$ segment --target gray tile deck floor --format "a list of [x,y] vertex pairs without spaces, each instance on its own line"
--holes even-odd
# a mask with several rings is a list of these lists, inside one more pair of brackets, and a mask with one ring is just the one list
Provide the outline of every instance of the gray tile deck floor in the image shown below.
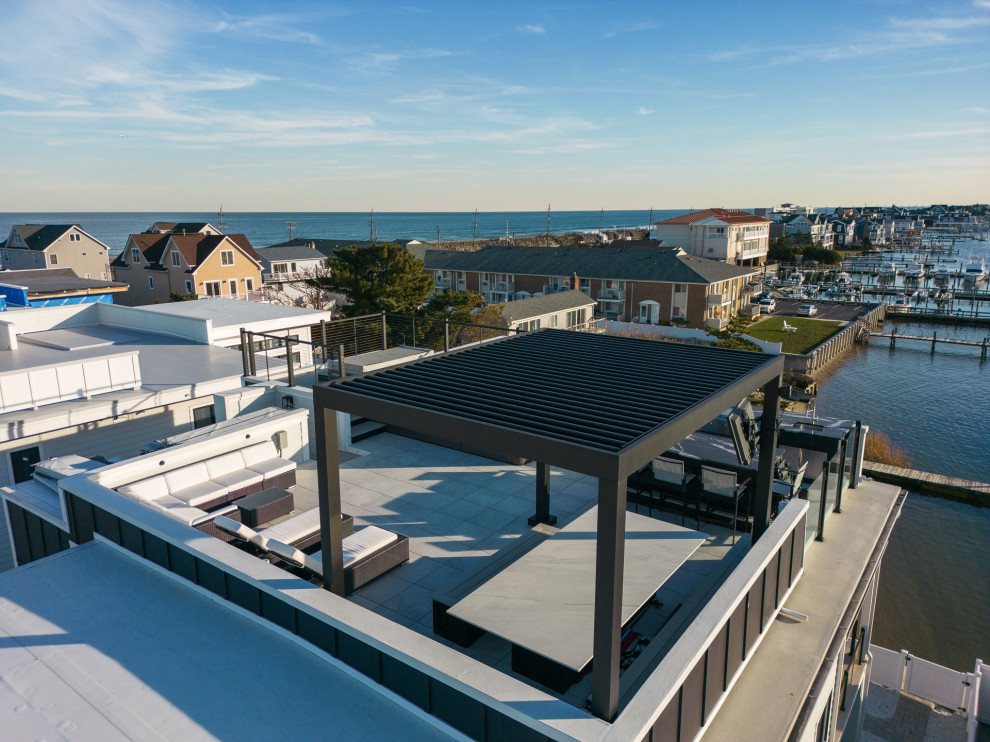
[[[484,560],[530,529],[526,519],[534,512],[535,472],[533,465],[517,466],[387,433],[357,443],[368,454],[350,459],[341,465],[342,509],[353,516],[356,529],[371,524],[406,535],[410,540],[410,560],[352,594],[350,600],[440,642],[446,643],[487,664],[510,674],[510,644],[488,634],[464,650],[432,634],[432,593],[458,581],[467,572],[477,569]],[[731,546],[731,530],[703,523],[701,528],[710,538],[667,582],[659,595],[665,606],[677,605],[699,584]],[[594,478],[559,469],[551,469],[550,502],[560,528],[596,503],[597,484]],[[317,507],[317,476],[315,460],[299,464],[294,492],[296,512]],[[665,616],[662,608],[651,607],[640,620],[660,626]],[[586,693],[579,683],[572,691],[572,701],[582,703]],[[680,515],[656,515],[680,524]],[[686,527],[696,526],[689,518]]]
[[[963,742],[967,739],[966,718],[962,715],[940,707],[930,702],[872,683],[866,700],[863,738],[864,742]],[[978,728],[976,738],[980,742],[990,739],[990,727],[981,724]]]

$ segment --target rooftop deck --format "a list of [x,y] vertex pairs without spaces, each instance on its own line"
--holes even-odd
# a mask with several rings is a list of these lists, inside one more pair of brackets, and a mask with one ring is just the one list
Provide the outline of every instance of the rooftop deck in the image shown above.
[[[510,642],[488,634],[465,650],[433,633],[431,595],[482,566],[489,557],[532,529],[526,520],[534,512],[535,466],[515,466],[392,434],[381,434],[358,444],[368,453],[341,462],[342,510],[354,517],[356,528],[372,524],[410,537],[410,560],[356,591],[348,600],[533,685],[533,681],[510,671]],[[706,542],[663,585],[656,600],[635,623],[633,629],[645,636],[654,636],[679,606],[687,602],[695,589],[708,579],[732,545],[730,529],[702,522],[699,529],[708,535]],[[551,510],[558,518],[557,527],[563,527],[596,504],[597,492],[594,478],[555,468],[551,470]],[[317,507],[316,461],[305,461],[297,469],[297,484],[293,489],[296,512]],[[588,676],[564,694],[540,688],[583,708],[590,688]],[[655,516],[680,525],[681,516],[654,511]],[[689,518],[686,525],[693,528],[698,524]]]

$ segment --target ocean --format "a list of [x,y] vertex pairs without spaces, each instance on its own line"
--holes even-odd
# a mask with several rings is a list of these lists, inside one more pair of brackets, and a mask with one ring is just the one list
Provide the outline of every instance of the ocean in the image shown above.
[[[232,213],[223,212],[223,224],[229,233],[244,233],[257,249],[281,243],[289,239],[291,223],[292,237],[367,240],[372,236],[372,215],[368,212],[262,212]],[[187,222],[208,222],[219,227],[220,213],[162,212],[40,212],[36,213],[0,213],[0,239],[5,239],[14,224],[78,224],[91,235],[105,243],[113,256],[123,250],[129,234],[142,232],[158,221]],[[416,239],[436,242],[438,227],[441,241],[472,239],[475,233],[475,212],[383,212],[373,214],[375,240]],[[641,228],[655,222],[681,214],[684,210],[643,209],[611,211],[550,211],[550,232],[555,233],[604,229]],[[547,229],[547,212],[479,212],[477,216],[477,238],[482,239],[510,235],[527,236],[545,233]]]

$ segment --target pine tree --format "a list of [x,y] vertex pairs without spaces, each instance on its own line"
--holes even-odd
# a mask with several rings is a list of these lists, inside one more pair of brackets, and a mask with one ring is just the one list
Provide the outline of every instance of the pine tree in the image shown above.
[[399,245],[392,243],[375,243],[368,245],[353,245],[336,251],[329,261],[330,275],[316,279],[312,284],[347,297],[350,302],[342,308],[344,316],[357,316],[384,311],[391,313],[412,314],[426,301],[433,288],[433,278],[424,272],[424,263]]

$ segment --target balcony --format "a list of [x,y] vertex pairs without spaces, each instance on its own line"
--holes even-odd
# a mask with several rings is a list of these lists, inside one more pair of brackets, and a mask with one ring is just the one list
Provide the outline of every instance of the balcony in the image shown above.
[[596,300],[599,302],[625,302],[625,290],[610,288],[599,290]]
[[515,293],[515,285],[514,281],[490,281],[482,280],[480,283],[480,289],[482,293],[491,291],[492,292]]
[[709,294],[707,297],[707,306],[712,307],[721,306],[729,302],[729,295],[720,293],[721,294]]
[[451,279],[447,278],[442,279],[438,278],[435,284],[437,289],[441,289],[448,290],[451,288]]
[[550,283],[548,284],[544,284],[542,290],[544,294],[552,294],[571,290],[570,283]]
[[719,330],[723,330],[727,328],[729,324],[729,320],[726,318],[708,318],[706,321],[706,327],[710,329]]

